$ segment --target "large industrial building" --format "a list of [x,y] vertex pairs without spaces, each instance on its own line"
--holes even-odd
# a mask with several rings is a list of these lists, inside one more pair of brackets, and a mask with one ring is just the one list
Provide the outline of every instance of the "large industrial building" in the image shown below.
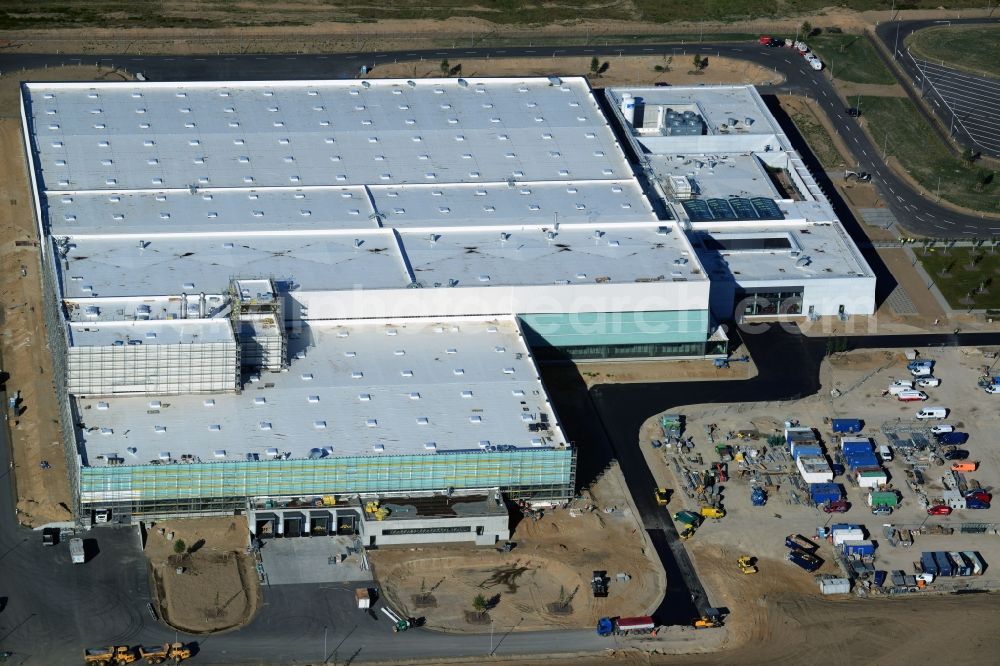
[[[485,544],[506,536],[501,499],[562,500],[574,492],[576,458],[540,381],[536,360],[717,356],[727,353],[721,323],[737,316],[865,315],[873,311],[874,277],[752,87],[609,90],[611,120],[583,78],[174,83],[31,83],[23,85],[22,112],[42,248],[49,335],[57,370],[68,388],[60,397],[68,456],[77,459],[78,511],[109,509],[122,518],[249,512],[252,527],[281,533],[357,531],[372,543],[469,538]],[[392,508],[388,516],[364,510],[375,499]]]

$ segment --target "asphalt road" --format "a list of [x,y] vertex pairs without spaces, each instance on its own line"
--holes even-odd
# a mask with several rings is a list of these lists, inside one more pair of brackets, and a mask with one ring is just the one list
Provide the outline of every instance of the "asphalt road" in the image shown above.
[[[1000,150],[997,146],[995,134],[986,143],[980,141],[978,135],[981,130],[987,133],[990,129],[966,124],[971,116],[970,109],[958,109],[957,118],[952,106],[955,102],[945,90],[938,90],[926,80],[920,66],[909,54],[905,44],[908,37],[916,31],[931,27],[999,24],[999,19],[958,19],[948,20],[893,21],[880,24],[875,28],[876,36],[907,74],[902,78],[896,70],[890,68],[914,103],[947,144],[947,133],[942,127],[948,127],[954,132],[955,139],[965,146],[995,157],[1000,156]],[[991,107],[984,107],[980,112],[996,116],[995,103],[1000,85],[995,80],[981,79],[982,82],[993,89],[982,102],[992,102]],[[930,102],[939,122],[932,118],[925,107],[918,101],[924,95]],[[940,72],[937,77],[930,75],[933,80],[952,78],[946,72]],[[964,72],[956,72],[956,76],[967,77]],[[970,90],[970,97],[980,96]],[[971,101],[961,103],[971,106]]]
[[692,43],[655,45],[479,48],[333,54],[190,56],[93,56],[10,54],[0,55],[0,71],[8,73],[23,69],[74,63],[112,65],[143,74],[154,81],[304,79],[353,78],[362,66],[376,67],[380,64],[401,61],[448,59],[459,63],[463,57],[510,57],[597,56],[603,59],[619,55],[646,55],[669,54],[679,59],[698,53],[709,58],[715,55],[747,60],[782,73],[786,80],[782,85],[759,87],[762,94],[801,94],[814,98],[829,116],[835,128],[858,158],[857,168],[873,174],[876,188],[901,225],[915,234],[947,238],[989,238],[1000,234],[1000,220],[952,211],[915,191],[884,164],[881,147],[873,144],[855,120],[844,114],[846,105],[835,92],[826,71],[814,72],[792,49],[767,48],[754,43]]

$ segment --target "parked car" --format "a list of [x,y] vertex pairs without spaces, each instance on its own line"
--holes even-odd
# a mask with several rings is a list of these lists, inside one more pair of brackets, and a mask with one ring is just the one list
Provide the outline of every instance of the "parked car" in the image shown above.
[[928,515],[941,515],[946,516],[951,514],[952,510],[950,506],[941,504],[928,507],[927,511]]
[[996,394],[1000,393],[1000,385],[995,384],[987,387],[983,390],[988,394]]
[[861,112],[859,108],[854,107],[850,107],[845,109],[845,113],[850,117],[856,118],[860,116]]
[[954,449],[949,451],[948,451],[943,454],[944,459],[949,460],[965,460],[970,456],[969,451],[961,449]]
[[921,377],[916,380],[916,385],[923,388],[930,387],[938,387],[941,383],[940,379],[933,376],[928,376],[924,377]]
[[930,428],[931,432],[935,435],[945,433],[949,433],[954,431],[954,426],[950,424],[936,424]]
[[966,494],[966,499],[974,498],[982,502],[990,503],[993,497],[985,491],[981,490],[974,490]]
[[897,400],[902,401],[923,401],[928,399],[928,396],[925,392],[916,390],[905,390],[896,394]]
[[876,506],[871,509],[872,514],[878,516],[886,516],[892,514],[892,507],[888,506]]
[[832,513],[844,513],[848,511],[850,507],[850,503],[847,501],[842,499],[822,505],[823,511],[829,514]]
[[773,38],[768,42],[767,46],[772,48],[784,46],[784,42],[779,39]]

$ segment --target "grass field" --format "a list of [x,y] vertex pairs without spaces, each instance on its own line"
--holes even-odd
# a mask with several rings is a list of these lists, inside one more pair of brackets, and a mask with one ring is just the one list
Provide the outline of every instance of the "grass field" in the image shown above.
[[788,114],[805,141],[824,169],[829,170],[838,169],[846,166],[846,162],[837,149],[829,133],[816,119],[813,115],[803,110],[795,109],[789,109]]
[[[790,16],[821,10],[831,4],[828,0],[708,0],[700,3],[664,0],[489,0],[482,2],[459,0],[287,0],[277,3],[254,0],[91,0],[86,2],[70,0],[4,0],[0,5],[0,30],[82,27],[201,28],[310,25],[319,21],[372,22],[383,19],[445,19],[453,17],[479,18],[501,25],[536,25],[585,20],[625,20],[665,23],[687,21],[732,21]],[[908,0],[907,8],[970,7],[971,0]],[[844,0],[838,5],[858,10],[887,9],[884,0]]]
[[1000,256],[990,243],[981,248],[971,248],[965,247],[948,249],[941,247],[915,251],[925,269],[953,308],[958,309],[965,307],[992,309],[1000,308]]
[[951,66],[978,74],[1000,77],[1000,24],[979,26],[934,27],[913,33],[907,40],[907,45],[917,57]]
[[823,61],[828,69],[832,70],[834,76],[840,80],[865,84],[894,84],[896,79],[884,65],[869,40],[863,35],[822,33],[805,40]]
[[970,209],[996,213],[1000,211],[1000,173],[986,169],[977,163],[970,166],[953,155],[908,98],[863,96],[860,103],[864,119],[878,147],[886,145],[888,155],[896,158],[925,189],[932,193],[940,193],[941,198]]

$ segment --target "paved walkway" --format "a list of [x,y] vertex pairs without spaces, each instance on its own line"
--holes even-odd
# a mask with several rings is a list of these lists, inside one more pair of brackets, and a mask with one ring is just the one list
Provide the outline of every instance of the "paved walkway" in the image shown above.
[[[367,581],[372,579],[370,570],[361,568],[362,559],[354,547],[354,539],[347,537],[312,537],[272,539],[265,540],[260,551],[268,585]],[[346,554],[346,560],[341,559]]]

